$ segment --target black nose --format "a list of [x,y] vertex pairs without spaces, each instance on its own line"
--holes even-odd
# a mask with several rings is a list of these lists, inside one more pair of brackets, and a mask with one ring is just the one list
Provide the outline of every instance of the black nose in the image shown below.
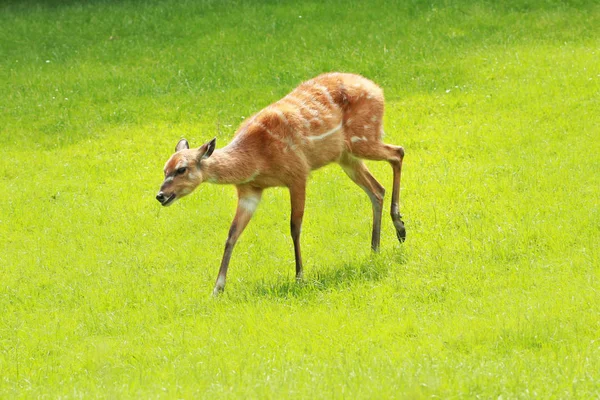
[[164,203],[165,198],[164,194],[161,192],[159,192],[156,197],[157,200],[162,203],[163,201]]

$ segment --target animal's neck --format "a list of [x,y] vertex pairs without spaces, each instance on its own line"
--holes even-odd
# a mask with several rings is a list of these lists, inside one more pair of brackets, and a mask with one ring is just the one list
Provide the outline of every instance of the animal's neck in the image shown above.
[[220,184],[240,184],[251,180],[256,171],[254,160],[244,152],[237,149],[225,147],[224,149],[215,150],[211,156],[203,161],[203,167],[205,175],[205,181]]

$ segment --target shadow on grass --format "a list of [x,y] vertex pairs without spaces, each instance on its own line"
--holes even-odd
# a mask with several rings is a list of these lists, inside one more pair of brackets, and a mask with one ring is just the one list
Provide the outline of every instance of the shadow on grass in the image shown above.
[[396,271],[399,267],[407,262],[406,252],[401,249],[392,254],[372,254],[360,260],[346,261],[329,268],[322,266],[314,266],[311,271],[302,282],[296,282],[293,278],[271,282],[258,282],[251,292],[254,296],[270,298],[287,298],[304,297],[333,290],[339,290],[363,283],[380,281]]

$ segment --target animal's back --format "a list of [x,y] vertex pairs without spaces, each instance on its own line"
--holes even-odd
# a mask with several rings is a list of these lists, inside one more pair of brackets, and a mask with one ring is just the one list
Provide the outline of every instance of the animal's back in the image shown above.
[[354,114],[364,108],[368,108],[374,113],[383,113],[383,92],[375,83],[359,75],[343,73],[327,73],[303,83],[282,99],[275,103],[271,107],[280,109],[293,122],[289,125],[294,127],[298,133],[310,140],[318,140],[326,137],[333,129],[345,127],[349,119],[352,124]]
[[262,110],[246,121],[240,128],[236,140],[246,136],[255,140],[261,140],[268,144],[269,156],[274,162],[278,155],[283,155],[287,158],[300,158],[299,162],[305,165],[307,169],[312,170],[338,160],[345,151],[352,152],[353,143],[358,140],[380,140],[384,101],[382,90],[373,82],[359,75],[343,73],[327,73],[303,83],[286,96]]

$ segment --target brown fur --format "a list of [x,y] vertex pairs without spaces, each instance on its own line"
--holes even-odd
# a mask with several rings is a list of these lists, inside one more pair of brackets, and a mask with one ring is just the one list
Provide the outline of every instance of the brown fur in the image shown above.
[[[301,279],[302,273],[299,238],[303,212],[306,180],[311,171],[334,162],[339,163],[351,179],[367,192],[372,202],[374,215],[372,248],[378,250],[382,202],[385,191],[370,173],[360,158],[389,161],[394,171],[394,180],[391,215],[399,238],[403,242],[405,233],[398,209],[400,173],[404,151],[401,147],[388,145],[381,141],[384,106],[383,92],[376,84],[359,75],[330,72],[303,83],[285,97],[244,121],[231,142],[221,150],[214,150],[214,140],[196,149],[189,149],[187,142],[178,144],[177,150],[165,164],[165,180],[157,197],[165,206],[188,194],[204,181],[237,185],[239,198],[238,209],[230,233],[214,294],[223,290],[230,255],[237,239],[250,219],[264,188],[282,185],[290,189],[292,205],[291,229],[295,248],[297,277]],[[186,167],[185,173],[176,172],[181,167]]]

